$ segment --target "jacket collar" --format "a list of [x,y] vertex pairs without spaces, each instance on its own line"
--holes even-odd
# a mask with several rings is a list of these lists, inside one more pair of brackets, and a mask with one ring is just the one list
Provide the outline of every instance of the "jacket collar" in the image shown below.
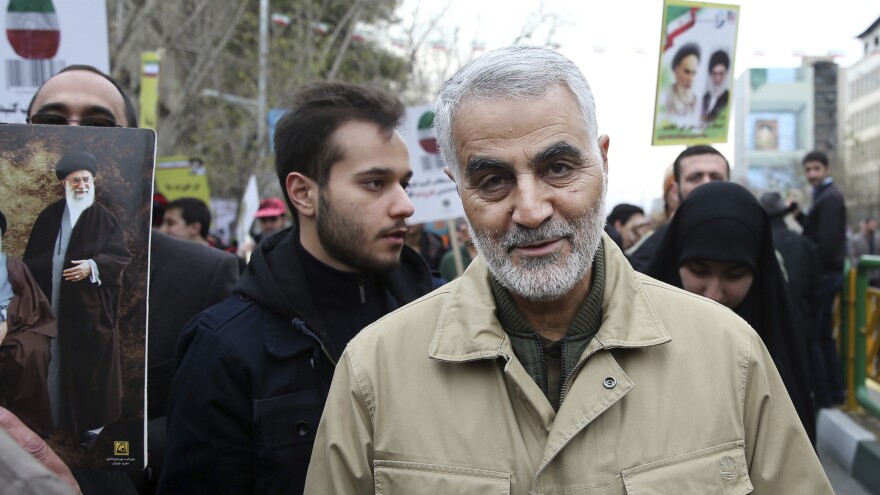
[[[478,256],[458,280],[449,284],[450,295],[441,311],[429,351],[429,357],[443,361],[458,362],[512,356],[512,347],[496,316],[496,307],[489,280],[490,275],[482,257]],[[620,250],[607,235],[603,235],[606,267],[606,277],[602,305],[602,325],[586,352],[591,353],[597,348],[639,348],[661,344],[672,340],[647,295],[638,275],[632,268]]]
[[[347,343],[347,338],[342,338],[326,325],[314,305],[310,288],[305,279],[302,263],[298,256],[295,244],[298,234],[295,226],[273,235],[261,242],[253,254],[247,270],[236,286],[234,291],[249,297],[295,326],[300,326],[296,334],[306,331],[335,359],[341,354]],[[430,269],[424,260],[408,246],[404,246],[399,267],[388,273],[377,275],[386,294],[386,306],[395,309],[428,293],[432,288]],[[266,328],[266,340],[267,352],[271,355],[282,358],[294,355],[302,350],[298,345],[292,345],[293,339],[289,328],[269,324]]]

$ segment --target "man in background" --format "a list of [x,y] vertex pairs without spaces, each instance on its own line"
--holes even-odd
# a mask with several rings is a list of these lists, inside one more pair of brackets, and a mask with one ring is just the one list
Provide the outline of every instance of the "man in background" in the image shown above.
[[819,301],[819,291],[821,284],[821,277],[817,247],[812,242],[802,235],[791,230],[784,219],[793,212],[797,205],[787,204],[781,193],[773,190],[763,193],[760,199],[762,206],[767,213],[770,221],[774,247],[782,258],[782,264],[795,307],[800,314],[807,342],[811,341],[817,317],[816,311]]
[[[460,257],[462,265],[462,271],[468,267],[471,262],[478,254],[473,242],[467,223],[466,219],[458,219],[456,222],[456,235],[458,235],[459,249]],[[440,264],[440,276],[447,281],[452,281],[460,275],[457,268],[454,253],[451,249],[444,254]]]
[[367,325],[432,290],[429,268],[416,252],[405,246],[406,220],[415,212],[406,191],[412,172],[405,143],[397,130],[405,108],[395,96],[381,91],[338,81],[309,85],[293,95],[292,108],[279,122],[275,134],[276,172],[296,225],[260,241],[233,296],[190,321],[181,337],[177,355],[178,371],[171,389],[166,458],[158,490],[166,494],[263,493],[301,493],[315,435],[334,368],[349,340]]
[[803,235],[815,243],[818,249],[821,277],[817,314],[817,323],[812,340],[812,361],[814,401],[819,408],[843,403],[845,396],[840,364],[833,335],[833,306],[835,297],[842,287],[844,260],[846,256],[846,211],[844,197],[832,180],[829,158],[823,151],[810,151],[801,162],[808,182],[813,186],[812,195],[813,200],[809,213],[797,216],[803,227]]
[[[180,330],[191,317],[229,295],[238,276],[237,257],[218,250],[183,241],[153,230],[150,247],[149,323],[150,335],[147,353],[148,375],[147,400],[149,404],[148,445],[150,461],[145,482],[154,482],[154,471],[161,462],[161,450],[164,437],[164,415],[168,389],[175,370],[172,357]],[[138,122],[134,104],[115,79],[93,67],[85,65],[71,65],[49,79],[37,90],[28,108],[28,122],[34,124],[72,125],[137,128]],[[126,493],[135,491],[128,480],[114,479],[111,483],[80,470],[75,473],[79,482],[99,493]],[[190,297],[179,297],[179,293],[194,295]]]
[[448,250],[440,236],[425,228],[425,224],[413,224],[408,227],[405,241],[407,245],[419,254],[424,259],[435,276],[439,276],[439,271],[440,263],[444,255]]
[[638,242],[642,235],[642,231],[646,226],[646,221],[643,209],[638,206],[622,203],[615,206],[607,217],[606,222],[607,228],[613,229],[617,236],[611,236],[623,251],[627,251],[631,247]]
[[189,197],[172,200],[165,207],[163,223],[160,229],[165,234],[181,239],[198,243],[205,246],[210,246],[207,240],[211,221],[211,213],[207,205],[200,199]]
[[[864,255],[877,255],[880,248],[880,232],[877,231],[878,223],[876,218],[872,216],[867,216],[861,223],[859,232],[852,237],[850,244],[850,261],[853,266],[858,266],[859,258]],[[875,287],[880,287],[880,273],[874,271],[870,276],[869,284]]]
[[[676,159],[673,164],[673,175],[674,179],[673,188],[680,201],[684,201],[691,191],[703,184],[713,181],[729,181],[730,171],[728,161],[721,153],[711,146],[707,145],[697,145],[686,148]],[[661,242],[666,231],[668,223],[659,227],[647,238],[640,245],[628,258],[635,270],[643,272],[647,267],[655,251]]]
[[255,237],[255,241],[257,242],[287,228],[286,209],[284,201],[277,197],[271,197],[260,201],[258,210],[254,216],[259,226],[259,231]]

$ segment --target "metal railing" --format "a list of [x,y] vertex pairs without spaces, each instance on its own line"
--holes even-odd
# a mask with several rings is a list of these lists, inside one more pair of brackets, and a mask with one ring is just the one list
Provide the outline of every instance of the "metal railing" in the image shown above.
[[852,411],[858,410],[860,406],[876,417],[880,419],[880,404],[871,397],[868,391],[867,378],[869,365],[868,358],[870,354],[872,375],[876,378],[880,355],[880,332],[877,325],[880,314],[878,307],[880,300],[880,290],[868,286],[869,273],[880,268],[880,256],[866,255],[859,258],[858,267],[847,270],[839,306],[840,320],[840,350],[843,357],[843,364],[848,394],[843,410]]

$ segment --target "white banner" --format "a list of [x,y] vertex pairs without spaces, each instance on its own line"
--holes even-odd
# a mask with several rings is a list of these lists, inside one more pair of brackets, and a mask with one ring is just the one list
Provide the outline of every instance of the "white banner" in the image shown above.
[[5,35],[0,40],[0,122],[11,123],[25,123],[27,107],[37,88],[47,79],[68,65],[83,64],[93,66],[106,73],[109,69],[108,35],[105,0],[45,0],[38,2],[4,2],[6,9],[1,16]]
[[438,152],[431,126],[433,122],[433,113],[430,105],[408,107],[404,121],[398,129],[407,144],[413,175],[410,185],[409,194],[416,212],[407,222],[411,224],[430,223],[464,216],[462,204],[453,181],[444,174],[445,163]]
[[244,193],[240,202],[238,221],[236,228],[236,238],[240,246],[244,245],[248,240],[253,241],[250,237],[249,230],[259,206],[260,201],[257,183],[255,175],[251,175],[246,186]]

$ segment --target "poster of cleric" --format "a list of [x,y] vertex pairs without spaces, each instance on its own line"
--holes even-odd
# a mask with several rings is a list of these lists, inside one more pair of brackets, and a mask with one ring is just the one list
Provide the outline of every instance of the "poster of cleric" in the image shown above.
[[0,134],[0,309],[0,405],[12,411],[51,446],[71,468],[82,470],[142,470],[145,464],[144,436],[146,299],[155,136],[152,130],[136,129],[10,124]]
[[719,143],[727,141],[729,120],[731,110],[735,52],[739,14],[739,6],[665,0],[658,70],[652,145]]

